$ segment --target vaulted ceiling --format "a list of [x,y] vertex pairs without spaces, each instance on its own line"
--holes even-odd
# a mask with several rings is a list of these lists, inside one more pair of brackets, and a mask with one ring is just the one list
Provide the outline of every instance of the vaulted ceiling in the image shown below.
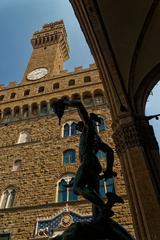
[[[82,0],[80,4],[78,0],[71,0],[81,25],[84,32],[92,49],[92,44],[90,44],[90,40],[84,26],[83,17],[81,9],[83,8],[84,13],[88,14],[91,24],[97,37],[104,35],[113,54],[116,65],[124,85],[126,93],[133,98],[138,97],[141,93],[141,89],[145,88],[146,93],[145,100],[154,84],[159,80],[160,64],[160,0],[123,0],[119,1],[107,0]],[[94,21],[94,13],[98,16],[100,24],[99,26]],[[101,45],[103,49],[106,43],[101,38]]]

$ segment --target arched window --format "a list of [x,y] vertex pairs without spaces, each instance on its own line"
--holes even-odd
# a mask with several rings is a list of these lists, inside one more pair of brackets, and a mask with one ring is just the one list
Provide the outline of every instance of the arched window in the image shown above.
[[3,193],[1,197],[0,204],[0,208],[9,208],[13,206],[14,201],[16,192],[14,188],[12,187],[10,187],[6,189]]
[[40,107],[41,111],[41,115],[46,115],[48,112],[48,107],[47,102],[43,101],[42,103],[41,101]]
[[71,125],[71,136],[73,136],[77,134],[76,123],[74,121]]
[[4,108],[4,112],[3,117],[5,122],[7,122],[11,120],[11,114],[12,110],[10,108],[6,108],[5,110]]
[[0,97],[0,101],[3,101],[4,97],[4,95],[1,95]]
[[18,144],[21,143],[25,143],[29,141],[29,135],[28,131],[24,130],[22,132],[21,130],[18,140],[17,144],[18,142]]
[[24,105],[23,108],[23,118],[28,118],[29,116],[29,106],[28,105]]
[[104,96],[102,90],[96,90],[94,93],[94,101],[95,105],[99,105],[104,104],[105,100],[104,102]]
[[10,99],[11,99],[15,98],[16,94],[14,91],[12,94],[11,92]]
[[72,79],[70,81],[69,79],[68,85],[71,86],[75,85],[75,81],[76,80]]
[[70,126],[67,122],[64,126],[64,137],[65,137],[69,136],[69,132]]
[[16,171],[20,169],[21,165],[21,159],[20,161],[19,159],[15,161],[13,165],[12,171]]
[[74,194],[72,185],[70,185],[73,180],[74,175],[73,174],[69,174],[65,176],[58,182],[57,186],[58,188],[58,194],[57,201],[59,202],[76,201],[77,201],[77,196],[78,195]]
[[71,98],[73,100],[80,100],[81,98],[80,94],[76,93],[72,95]]
[[54,104],[57,100],[58,99],[54,98],[50,100],[50,108],[49,106],[50,110],[49,108],[50,113],[54,113]]
[[70,121],[66,123],[65,123],[62,129],[63,129],[62,137],[63,136],[64,137],[73,136],[77,135],[76,124],[75,122]]
[[85,76],[84,79],[85,84],[87,82],[91,82],[91,77],[89,76]]
[[105,160],[106,158],[106,153],[102,151],[99,150],[96,155],[97,156],[99,160]]
[[100,123],[99,123],[97,128],[99,129],[97,129],[99,132],[105,130],[106,129],[104,119],[102,118],[100,118]]
[[30,89],[26,89],[24,92],[24,96],[28,96],[30,93]]
[[92,96],[90,92],[86,92],[84,93],[83,94],[83,99],[84,105],[88,106],[92,106],[93,104]]
[[64,151],[63,154],[63,162],[64,164],[75,163],[75,150],[71,149]]
[[17,105],[14,109],[14,118],[17,119],[20,117],[20,107],[18,106]]
[[31,106],[32,117],[33,116],[37,116],[38,114],[38,104],[37,103],[33,103]]
[[40,93],[44,92],[44,86],[40,86],[38,90],[38,93]]
[[54,85],[53,83],[53,90],[59,89],[59,83],[55,83]]

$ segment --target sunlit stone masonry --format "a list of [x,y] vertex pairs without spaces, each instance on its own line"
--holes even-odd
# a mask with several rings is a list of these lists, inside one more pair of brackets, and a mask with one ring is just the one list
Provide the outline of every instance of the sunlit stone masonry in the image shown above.
[[[78,149],[79,135],[75,127],[75,123],[80,120],[76,109],[66,109],[60,127],[58,124],[58,120],[53,111],[53,105],[56,100],[61,98],[66,99],[80,99],[89,112],[95,112],[101,119],[101,123],[97,127],[100,137],[114,149],[111,126],[112,123],[108,103],[103,88],[98,70],[95,64],[91,64],[86,70],[81,67],[75,68],[73,72],[68,72],[63,69],[64,61],[69,58],[69,50],[67,42],[67,36],[63,21],[59,21],[53,23],[45,24],[41,30],[34,33],[31,42],[34,49],[20,85],[12,82],[7,86],[0,85],[0,201],[0,240],[9,240],[47,239],[62,232],[73,222],[87,222],[91,221],[91,204],[82,198],[75,195],[71,187],[64,188],[64,182],[69,183],[74,176],[79,165]],[[113,218],[125,227],[128,231],[134,235],[133,225],[120,162],[115,151],[115,159],[114,170],[118,173],[116,178],[108,179],[107,183],[101,180],[100,189],[101,196],[105,198],[104,191],[114,191],[126,200],[124,205],[117,205],[114,207],[115,215]],[[104,169],[106,155],[99,151],[97,155]]]

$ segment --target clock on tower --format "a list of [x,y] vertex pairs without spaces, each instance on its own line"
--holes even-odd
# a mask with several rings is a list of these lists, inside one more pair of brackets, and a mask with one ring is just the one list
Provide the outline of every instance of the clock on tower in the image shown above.
[[32,54],[23,78],[23,83],[27,84],[31,82],[32,81],[37,81],[43,79],[47,79],[52,77],[60,73],[63,69],[63,65],[65,60],[69,59],[69,50],[67,42],[67,36],[63,21],[62,20],[57,22],[46,24],[45,24],[41,30],[34,33],[32,38],[31,41],[33,48]]

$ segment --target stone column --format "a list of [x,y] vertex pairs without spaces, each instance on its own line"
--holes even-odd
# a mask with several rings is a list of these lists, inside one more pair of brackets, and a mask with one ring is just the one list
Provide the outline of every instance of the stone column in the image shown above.
[[129,196],[133,217],[137,239],[142,240],[160,240],[160,229],[159,225],[160,213],[159,197],[158,196],[160,183],[159,180],[160,165],[160,161],[158,145],[154,136],[152,128],[145,119],[135,118],[127,116],[123,116],[122,118],[119,118],[119,123],[115,126],[113,137],[116,144],[116,149],[120,159],[123,170]]

